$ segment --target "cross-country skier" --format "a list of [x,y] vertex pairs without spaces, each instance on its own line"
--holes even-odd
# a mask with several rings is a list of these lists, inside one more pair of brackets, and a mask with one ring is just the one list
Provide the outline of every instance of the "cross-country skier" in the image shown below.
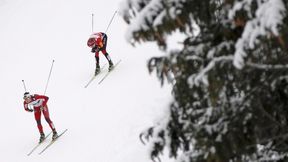
[[[32,95],[28,92],[25,92],[24,95],[23,100],[24,98],[24,109],[29,112],[33,112],[34,110],[35,121],[36,119],[38,129],[40,133],[40,137],[39,142],[40,143],[45,139],[45,135],[43,131],[43,128],[41,124],[41,114],[42,112],[45,118],[45,119],[49,125],[52,130],[53,134],[52,138],[53,140],[57,138],[58,136],[57,132],[52,121],[51,120],[49,116],[49,113],[47,103],[49,99],[50,98],[44,95],[40,95],[36,94]],[[32,110],[30,107],[30,106],[34,108]]]
[[108,69],[109,71],[112,70],[113,66],[113,63],[109,55],[106,50],[107,42],[107,36],[106,34],[102,32],[97,32],[99,33],[94,33],[91,35],[90,36],[87,42],[87,45],[91,48],[92,48],[91,52],[94,53],[95,53],[96,62],[96,66],[95,75],[99,73],[100,72],[99,57],[99,52],[101,51],[104,55],[108,61],[109,63],[109,67]]

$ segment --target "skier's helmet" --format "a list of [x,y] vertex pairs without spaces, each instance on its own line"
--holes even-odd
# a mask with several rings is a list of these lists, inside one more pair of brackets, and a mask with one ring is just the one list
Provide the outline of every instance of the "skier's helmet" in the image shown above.
[[95,46],[96,42],[95,38],[89,38],[87,42],[87,45],[91,48]]
[[31,97],[31,94],[29,92],[25,92],[23,98],[24,99],[29,98],[27,97]]

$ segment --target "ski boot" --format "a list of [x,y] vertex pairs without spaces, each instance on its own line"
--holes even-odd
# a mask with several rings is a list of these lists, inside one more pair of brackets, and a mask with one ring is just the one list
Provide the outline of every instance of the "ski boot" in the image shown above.
[[96,75],[100,73],[100,68],[99,64],[96,64],[95,76]]
[[55,130],[53,131],[52,140],[56,140],[54,139],[58,138],[58,134]]
[[44,133],[40,133],[40,136],[39,143],[42,143],[45,139],[45,134]]
[[112,61],[109,61],[109,66],[108,71],[110,72],[114,67],[114,65]]

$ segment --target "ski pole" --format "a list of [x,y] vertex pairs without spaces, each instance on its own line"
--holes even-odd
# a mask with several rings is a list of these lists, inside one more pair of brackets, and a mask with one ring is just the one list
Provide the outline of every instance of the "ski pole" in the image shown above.
[[104,33],[105,33],[109,30],[108,29],[110,26],[113,20],[115,15],[116,15],[117,11],[118,10],[116,10],[113,15]]
[[94,14],[92,12],[92,32],[93,34],[94,24]]
[[22,80],[23,86],[26,93],[27,91],[26,86],[24,80]]
[[53,59],[52,63],[49,74],[46,85],[45,89],[44,94],[45,95],[48,85],[52,71],[53,66],[54,62],[54,61]]

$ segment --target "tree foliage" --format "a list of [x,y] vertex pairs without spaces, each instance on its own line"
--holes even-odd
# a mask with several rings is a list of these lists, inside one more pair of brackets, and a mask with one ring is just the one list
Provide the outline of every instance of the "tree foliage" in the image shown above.
[[[151,146],[151,159],[155,160],[162,153],[165,148],[169,148],[170,156],[180,161],[194,162],[253,161],[279,161],[287,159],[288,143],[288,131],[287,127],[288,115],[288,57],[287,53],[288,41],[288,18],[287,13],[288,1],[282,0],[141,0],[125,0],[121,9],[121,13],[124,19],[129,25],[127,36],[128,40],[133,44],[137,42],[156,41],[158,45],[167,55],[163,57],[154,57],[150,59],[148,66],[150,71],[156,70],[159,78],[163,84],[168,71],[173,71],[175,82],[173,89],[174,100],[170,107],[169,118],[158,125],[154,125],[141,134],[142,139],[146,139]],[[166,52],[166,37],[177,30],[188,35],[183,42],[183,47],[180,51]],[[194,31],[193,24],[197,24],[202,29],[198,35],[193,35]]]

